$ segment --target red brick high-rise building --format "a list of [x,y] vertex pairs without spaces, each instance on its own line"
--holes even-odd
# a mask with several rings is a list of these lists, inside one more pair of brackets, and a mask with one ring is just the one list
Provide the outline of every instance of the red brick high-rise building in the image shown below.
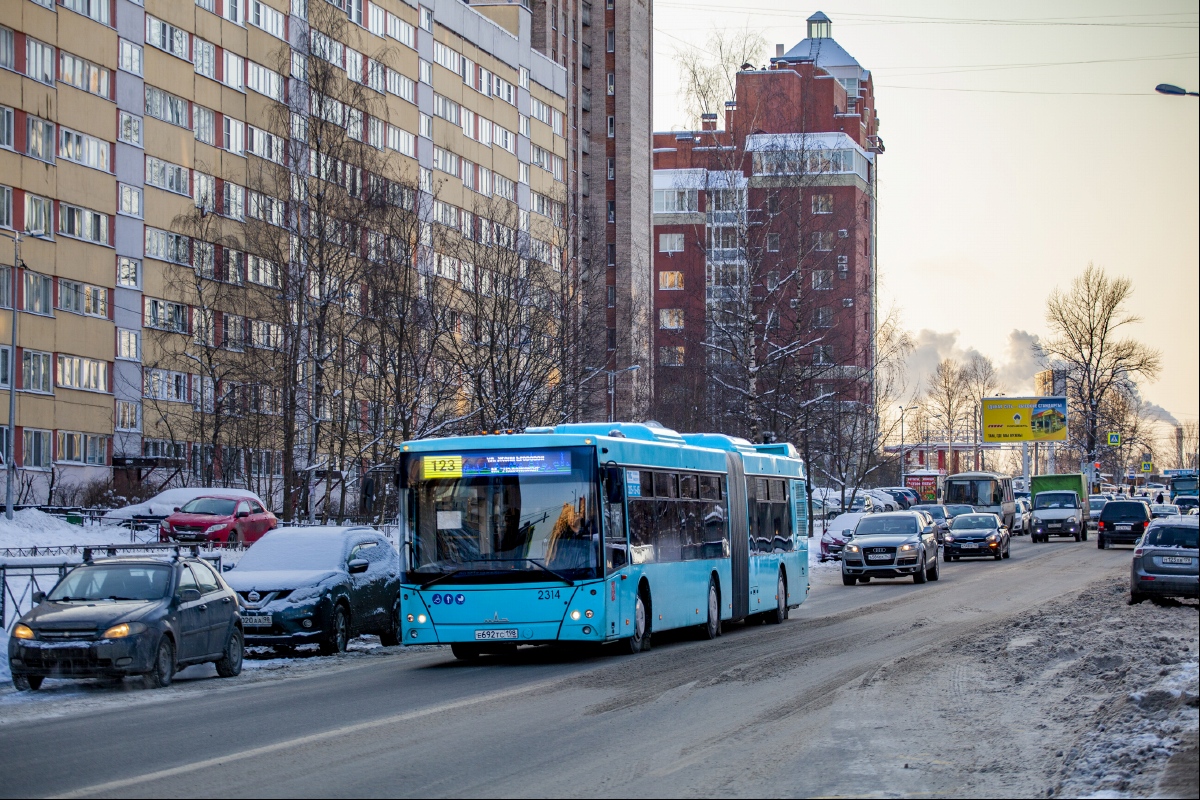
[[772,434],[797,438],[797,431],[817,424],[811,417],[817,407],[870,406],[873,400],[876,262],[876,166],[882,149],[871,74],[832,39],[830,18],[819,12],[808,19],[808,37],[788,51],[780,44],[768,67],[745,66],[737,73],[735,97],[725,103],[723,130],[711,108],[702,118],[701,130],[654,134],[654,297],[655,413],[663,423],[689,429],[708,426],[756,437]]

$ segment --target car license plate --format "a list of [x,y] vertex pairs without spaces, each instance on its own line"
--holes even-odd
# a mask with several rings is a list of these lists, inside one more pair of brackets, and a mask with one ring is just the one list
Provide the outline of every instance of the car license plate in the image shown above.
[[1062,527],[1060,523],[1048,523],[1047,527],[1053,529]]
[[476,640],[488,641],[491,640],[514,640],[518,638],[518,633],[517,629],[491,629],[487,630],[476,630],[474,635]]
[[976,543],[972,543],[962,543],[961,546],[962,549],[978,549],[979,545]]
[[1115,531],[1131,531],[1132,527],[1131,525],[1123,525],[1119,524],[1115,526]]
[[884,561],[891,560],[891,554],[868,554],[866,559],[873,561]]
[[1193,559],[1186,557],[1166,556],[1161,559],[1163,564],[1175,564],[1190,565]]
[[270,627],[272,624],[272,614],[268,613],[264,614],[242,614],[243,625],[257,627]]

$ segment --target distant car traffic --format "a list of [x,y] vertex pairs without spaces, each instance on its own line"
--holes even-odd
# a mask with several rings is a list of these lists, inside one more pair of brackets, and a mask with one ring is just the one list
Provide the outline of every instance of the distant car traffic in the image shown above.
[[1198,508],[1198,500],[1196,496],[1190,496],[1180,495],[1175,498],[1174,503],[1180,510],[1181,514],[1186,514]]
[[975,513],[974,507],[970,505],[960,504],[944,504],[950,522],[959,515]]
[[280,528],[267,534],[249,548],[236,567],[226,574],[226,579],[241,598],[247,645],[286,648],[316,643],[323,654],[344,652],[351,638],[365,634],[377,634],[386,646],[399,644],[399,559],[397,551],[381,533],[366,527],[317,527]]
[[1084,510],[1077,492],[1066,490],[1045,490],[1034,496],[1034,504],[1031,522],[1031,542],[1048,542],[1051,536],[1072,536],[1077,542],[1086,539],[1087,531]]
[[1165,517],[1180,516],[1180,510],[1178,506],[1174,504],[1151,504],[1150,508],[1152,519],[1157,519]]
[[1087,524],[1088,530],[1096,530],[1101,510],[1103,509],[1104,504],[1108,502],[1109,498],[1102,495],[1092,495],[1088,497],[1089,513],[1089,518]]
[[1011,540],[1009,532],[997,515],[992,513],[961,514],[955,518],[947,535],[944,550],[945,560],[952,561],[968,557],[991,557],[997,560],[1010,557]]
[[846,542],[850,540],[859,521],[865,514],[865,512],[853,512],[851,513],[841,514],[829,522],[821,538],[818,560],[822,562],[840,559],[842,550]]
[[177,670],[194,663],[215,662],[219,677],[234,677],[242,670],[243,640],[236,596],[214,569],[198,558],[120,557],[87,562],[69,571],[44,598],[35,594],[36,606],[18,620],[10,635],[8,652],[11,676],[17,690],[38,690],[46,677],[116,679],[142,674],[148,689],[168,686]]
[[177,541],[181,542],[239,544],[252,543],[277,526],[277,520],[274,514],[264,508],[257,499],[214,494],[191,500],[159,523],[159,542]]
[[937,528],[937,534],[939,543],[943,542],[945,534],[949,529],[950,523],[950,519],[945,506],[934,504],[921,504],[912,506],[909,510],[914,511],[922,511],[928,513],[932,517]]
[[1154,520],[1149,526],[1134,550],[1130,576],[1130,603],[1138,603],[1150,597],[1174,597],[1197,598],[1200,594],[1200,518],[1179,516]]
[[1015,508],[1012,531],[1010,532],[1014,535],[1021,535],[1029,533],[1032,516],[1032,510],[1031,505],[1028,499],[1023,497],[1015,497]]
[[1114,544],[1137,544],[1151,520],[1150,509],[1146,503],[1139,500],[1112,500],[1107,502],[1101,511],[1097,533],[1097,545],[1099,549],[1105,549]]
[[851,586],[858,582],[867,583],[873,578],[895,578],[912,577],[915,583],[921,584],[929,580],[938,580],[940,576],[939,550],[934,525],[930,524],[927,515],[911,511],[902,511],[865,516],[856,526],[853,538],[842,550],[842,575],[844,585]]

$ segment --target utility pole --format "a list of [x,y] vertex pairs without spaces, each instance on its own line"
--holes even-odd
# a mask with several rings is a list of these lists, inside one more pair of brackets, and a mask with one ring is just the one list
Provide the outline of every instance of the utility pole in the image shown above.
[[906,465],[905,452],[905,416],[906,412],[916,409],[917,405],[906,407],[900,406],[900,485],[905,487],[905,469]]

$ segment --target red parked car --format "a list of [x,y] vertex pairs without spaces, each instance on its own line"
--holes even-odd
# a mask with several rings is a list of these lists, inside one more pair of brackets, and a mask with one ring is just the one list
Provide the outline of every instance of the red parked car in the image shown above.
[[159,542],[171,541],[242,544],[253,542],[277,526],[277,517],[252,498],[213,495],[194,498],[159,523]]

